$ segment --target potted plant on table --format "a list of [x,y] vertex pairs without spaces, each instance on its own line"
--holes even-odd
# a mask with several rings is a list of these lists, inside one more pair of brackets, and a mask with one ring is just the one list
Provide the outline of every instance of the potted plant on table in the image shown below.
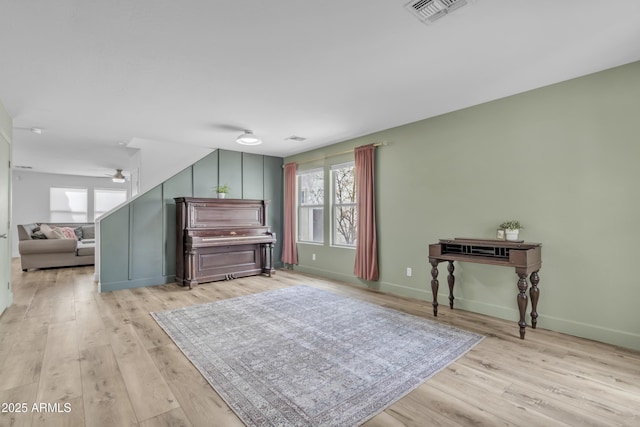
[[510,221],[506,221],[500,224],[500,228],[505,230],[506,236],[506,240],[511,241],[518,241],[519,231],[524,227],[516,220],[512,220]]
[[219,185],[215,188],[217,193],[218,198],[225,198],[230,189],[228,185],[224,184],[226,185]]

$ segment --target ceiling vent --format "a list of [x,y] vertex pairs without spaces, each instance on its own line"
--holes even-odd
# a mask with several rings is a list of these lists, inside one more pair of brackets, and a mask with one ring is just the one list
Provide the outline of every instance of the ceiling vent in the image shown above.
[[285,139],[287,140],[295,142],[302,142],[306,140],[306,138],[294,135],[291,136]]
[[407,4],[405,7],[411,13],[424,23],[431,23],[448,14],[467,4],[467,0],[416,0]]

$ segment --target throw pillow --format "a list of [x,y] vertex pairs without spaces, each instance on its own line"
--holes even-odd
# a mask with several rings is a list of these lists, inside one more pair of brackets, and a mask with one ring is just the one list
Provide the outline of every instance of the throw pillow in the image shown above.
[[94,239],[95,237],[95,226],[93,225],[85,225],[87,226],[82,226],[83,238],[84,239]]
[[47,237],[43,232],[38,230],[31,235],[32,239],[47,239]]
[[77,240],[82,240],[83,238],[83,231],[81,226],[74,228],[74,232],[77,238]]
[[53,228],[46,224],[41,224],[40,227],[40,231],[49,239],[56,239],[60,238],[59,234],[55,233]]
[[59,239],[66,239],[66,237],[62,230],[58,227],[52,227],[53,231],[53,233],[57,235]]
[[69,227],[58,227],[57,229],[62,233],[65,239],[70,239],[77,240],[77,237],[75,233],[73,228]]

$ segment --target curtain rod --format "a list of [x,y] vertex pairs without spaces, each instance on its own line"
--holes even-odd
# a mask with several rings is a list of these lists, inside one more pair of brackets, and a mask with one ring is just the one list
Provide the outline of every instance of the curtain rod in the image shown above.
[[[335,153],[330,154],[320,157],[304,160],[295,163],[299,164],[298,165],[312,162],[338,156],[345,154],[353,153],[355,149],[349,149],[351,150],[347,150]],[[382,142],[371,144],[375,147],[386,146],[388,142],[384,141]],[[282,167],[284,168],[284,164]]]

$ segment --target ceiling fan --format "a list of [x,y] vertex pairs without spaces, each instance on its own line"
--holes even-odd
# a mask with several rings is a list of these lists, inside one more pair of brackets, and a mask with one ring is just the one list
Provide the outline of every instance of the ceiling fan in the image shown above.
[[127,181],[129,179],[121,172],[124,170],[120,169],[116,169],[116,173],[112,175],[110,174],[105,174],[105,176],[110,177],[114,183],[123,183]]

